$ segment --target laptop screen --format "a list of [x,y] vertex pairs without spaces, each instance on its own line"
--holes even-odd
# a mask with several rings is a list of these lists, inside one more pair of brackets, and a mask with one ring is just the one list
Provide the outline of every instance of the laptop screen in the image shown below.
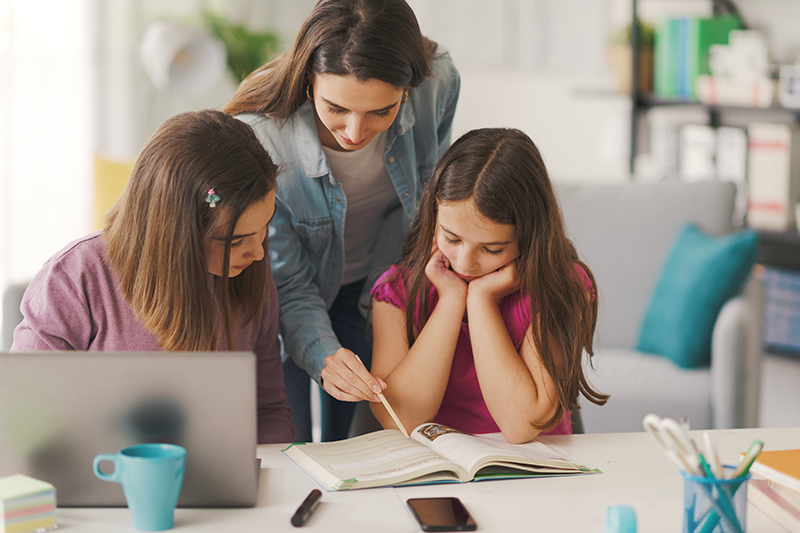
[[[187,449],[185,478],[178,505],[182,507],[247,507],[256,504],[259,472],[256,463],[256,357],[250,352],[25,352],[19,353],[0,353],[0,475],[23,474],[51,483],[56,487],[58,506],[126,506],[121,485],[98,480],[92,470],[94,455],[113,452],[136,443],[159,442],[177,444]],[[109,462],[103,462],[101,468],[114,468]]]

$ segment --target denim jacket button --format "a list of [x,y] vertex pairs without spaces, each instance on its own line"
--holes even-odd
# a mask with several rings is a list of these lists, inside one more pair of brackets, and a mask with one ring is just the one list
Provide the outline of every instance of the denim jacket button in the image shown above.
[[333,268],[337,268],[338,266],[338,262],[335,261],[331,263],[331,265]]
[[341,201],[341,198],[339,197],[335,197],[335,201],[338,203],[342,202]]
[[393,163],[395,162],[395,158],[394,157],[390,157],[389,160],[389,162]]

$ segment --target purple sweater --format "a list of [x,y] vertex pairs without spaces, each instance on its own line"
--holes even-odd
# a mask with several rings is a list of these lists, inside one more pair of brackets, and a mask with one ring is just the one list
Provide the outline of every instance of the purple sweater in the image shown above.
[[[107,249],[100,231],[71,243],[47,261],[29,285],[22,302],[21,309],[24,319],[15,331],[11,351],[76,350],[83,351],[161,351],[156,339],[136,317],[121,291],[117,277],[107,260]],[[257,355],[258,443],[292,442],[293,432],[285,392],[278,334],[278,315],[277,292],[271,278],[267,298],[261,311],[252,322],[233,331],[232,348],[228,350],[226,334],[220,335],[222,351],[252,351]]]

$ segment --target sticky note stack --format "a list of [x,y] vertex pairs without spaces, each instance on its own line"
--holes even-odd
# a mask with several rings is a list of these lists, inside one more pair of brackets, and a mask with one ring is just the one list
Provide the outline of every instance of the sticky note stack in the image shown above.
[[55,511],[56,505],[55,490],[54,485],[20,474],[0,478],[0,533],[24,533],[48,530],[55,528]]

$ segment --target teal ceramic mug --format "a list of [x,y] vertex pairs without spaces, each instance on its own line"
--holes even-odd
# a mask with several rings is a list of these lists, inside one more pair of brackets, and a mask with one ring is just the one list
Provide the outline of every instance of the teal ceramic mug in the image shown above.
[[[182,486],[185,468],[186,450],[182,447],[170,444],[139,444],[125,448],[116,454],[100,454],[95,457],[93,466],[95,475],[102,480],[121,483],[132,518],[132,526],[139,531],[159,531],[173,528],[174,512]],[[112,474],[104,474],[99,468],[101,461],[111,461],[115,466]]]

